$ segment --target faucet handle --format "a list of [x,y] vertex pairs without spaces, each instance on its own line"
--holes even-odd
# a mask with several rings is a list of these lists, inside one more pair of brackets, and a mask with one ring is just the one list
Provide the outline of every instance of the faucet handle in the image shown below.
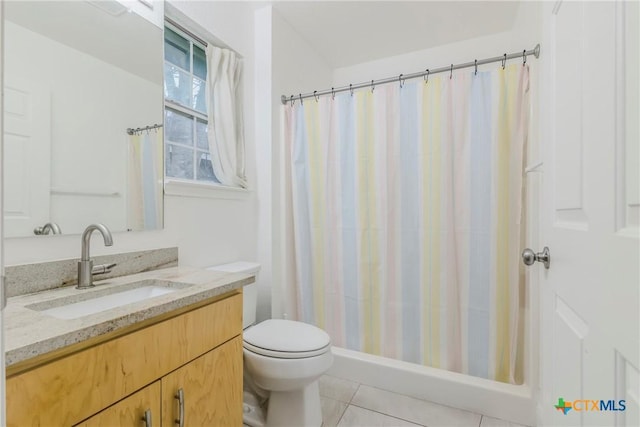
[[93,266],[92,269],[91,274],[94,275],[110,273],[113,267],[114,267],[118,264],[115,263],[110,263],[112,264],[102,264]]

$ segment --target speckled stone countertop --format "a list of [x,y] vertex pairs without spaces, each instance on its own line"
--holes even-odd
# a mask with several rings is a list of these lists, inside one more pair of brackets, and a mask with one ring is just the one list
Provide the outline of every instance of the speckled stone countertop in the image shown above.
[[[86,290],[79,290],[74,287],[69,287],[9,298],[4,313],[6,367],[12,365],[134,324],[226,293],[254,282],[255,276],[239,273],[226,273],[188,267],[174,267],[109,279],[95,282],[96,287]],[[77,301],[83,301],[91,298],[153,284],[154,281],[166,287],[175,288],[173,292],[82,317],[68,320],[55,318],[40,311]]]

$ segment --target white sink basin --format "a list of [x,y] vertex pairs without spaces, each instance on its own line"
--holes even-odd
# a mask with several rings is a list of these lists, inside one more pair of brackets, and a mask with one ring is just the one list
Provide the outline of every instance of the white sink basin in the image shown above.
[[179,290],[175,288],[156,286],[144,286],[133,289],[109,294],[102,296],[43,310],[40,312],[60,319],[74,319],[108,310],[129,304],[149,299]]

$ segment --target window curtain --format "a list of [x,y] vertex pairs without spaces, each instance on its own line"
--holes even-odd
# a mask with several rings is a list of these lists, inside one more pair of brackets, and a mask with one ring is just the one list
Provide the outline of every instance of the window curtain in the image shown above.
[[504,382],[521,383],[521,295],[524,274],[520,260],[523,210],[523,163],[528,131],[529,99],[529,68],[519,64],[484,72],[467,72],[406,82],[402,88],[396,83],[329,97],[288,104],[285,108],[285,143],[290,156],[290,180],[296,277],[297,318],[326,329],[336,346]]
[[242,69],[242,62],[233,51],[208,44],[207,49],[208,70],[207,75],[208,82],[207,99],[208,123],[208,138],[213,168],[217,179],[224,185],[246,188],[247,184],[245,173],[245,149],[244,144],[241,83]]

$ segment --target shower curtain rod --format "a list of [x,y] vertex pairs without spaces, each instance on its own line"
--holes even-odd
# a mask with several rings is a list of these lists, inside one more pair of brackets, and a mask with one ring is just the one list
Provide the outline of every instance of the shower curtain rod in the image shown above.
[[405,80],[424,77],[428,80],[429,75],[446,72],[452,72],[459,69],[473,67],[480,65],[497,62],[503,62],[503,66],[507,59],[522,58],[524,63],[526,63],[526,56],[534,55],[537,59],[540,54],[540,44],[537,44],[533,49],[511,54],[504,54],[500,56],[459,64],[453,64],[431,70],[427,69],[424,71],[405,75],[401,74],[399,76],[376,80],[369,82],[329,89],[320,91],[316,91],[297,95],[299,96],[292,95],[288,97],[284,95],[281,96],[281,101],[284,106],[288,102],[296,103],[294,101],[313,97],[317,97],[347,91],[351,91],[362,88],[368,87],[375,88],[376,85],[397,82],[403,85]]
[[127,134],[132,135],[136,134],[137,133],[142,133],[142,132],[151,130],[163,127],[163,125],[161,124],[155,124],[150,126],[146,126],[142,128],[134,128],[136,129],[131,128],[127,128]]

